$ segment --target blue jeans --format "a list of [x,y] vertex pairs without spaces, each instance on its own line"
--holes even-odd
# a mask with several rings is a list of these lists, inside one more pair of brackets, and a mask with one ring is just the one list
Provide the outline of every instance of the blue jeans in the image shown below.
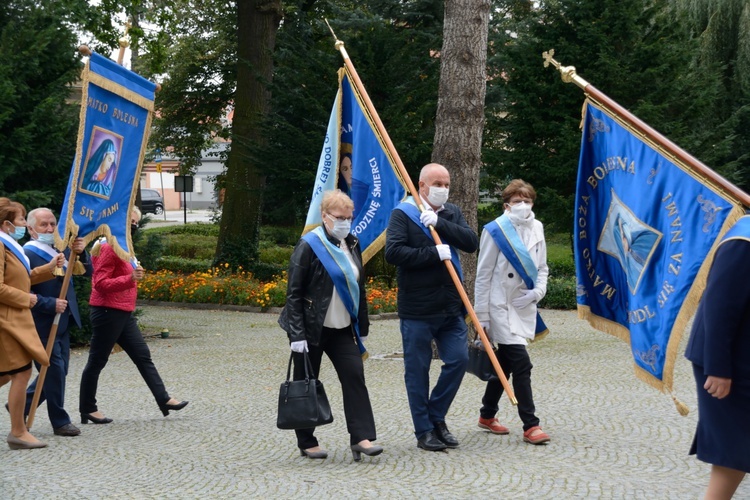
[[[467,340],[467,325],[460,316],[455,317],[433,318],[421,320],[401,319],[400,323],[404,353],[405,384],[414,426],[416,438],[432,430],[435,422],[444,422],[448,410],[458,390],[464,375],[468,361]],[[432,358],[432,349],[431,342],[434,338],[443,364],[437,383],[430,394],[429,370]]]

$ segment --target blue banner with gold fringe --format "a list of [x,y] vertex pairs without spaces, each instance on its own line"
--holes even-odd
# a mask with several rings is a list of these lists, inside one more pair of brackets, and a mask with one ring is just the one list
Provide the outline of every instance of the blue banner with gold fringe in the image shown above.
[[394,161],[384,144],[345,68],[339,69],[339,88],[329,120],[323,148],[319,161],[315,184],[303,235],[321,224],[320,204],[323,192],[339,188],[353,199],[354,211],[351,232],[359,238],[364,263],[368,261],[385,244],[385,232],[391,212],[406,196],[406,190],[397,172]]
[[63,249],[72,236],[81,237],[87,243],[101,235],[107,236],[107,240],[120,257],[127,259],[133,254],[130,232],[130,212],[138,189],[141,169],[151,126],[156,85],[113,61],[93,52],[84,69],[79,131],[75,157],[68,184],[56,236],[56,247]]
[[701,178],[687,166],[663,154],[645,138],[633,134],[615,114],[586,101],[577,185],[574,241],[576,268],[578,313],[596,328],[619,337],[629,342],[637,376],[662,391],[671,391],[673,370],[681,335],[694,312],[703,289],[711,255],[719,238],[744,212],[740,204],[712,187],[701,182]]

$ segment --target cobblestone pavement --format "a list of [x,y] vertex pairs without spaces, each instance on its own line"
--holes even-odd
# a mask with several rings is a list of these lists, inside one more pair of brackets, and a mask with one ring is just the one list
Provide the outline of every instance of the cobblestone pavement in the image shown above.
[[[349,451],[340,391],[331,363],[324,361],[322,375],[336,420],[316,433],[330,455],[325,461],[300,458],[293,433],[275,428],[277,391],[287,369],[288,345],[276,322],[277,315],[230,311],[191,310],[144,305],[141,320],[147,334],[168,327],[170,338],[148,337],[153,357],[172,396],[191,401],[187,408],[163,418],[136,369],[123,352],[113,354],[100,380],[98,399],[103,412],[114,419],[113,425],[81,425],[83,435],[74,438],[54,436],[42,405],[32,431],[51,445],[45,450],[13,451],[0,446],[0,498],[302,498],[572,498],[701,499],[707,483],[709,466],[687,455],[697,417],[693,381],[687,361],[679,359],[675,375],[677,394],[692,410],[688,417],[680,417],[671,399],[635,379],[626,343],[592,329],[572,312],[546,311],[543,316],[553,333],[531,348],[535,398],[543,429],[553,437],[549,446],[524,444],[518,414],[504,397],[498,417],[512,430],[509,436],[494,435],[476,428],[483,384],[473,376],[466,376],[446,421],[461,443],[459,449],[430,453],[417,449],[404,389],[402,360],[387,356],[401,350],[397,319],[374,321],[368,345],[371,355],[365,367],[383,454],[355,464]],[[66,405],[76,424],[80,375],[86,359],[86,350],[73,351]],[[750,480],[745,480],[735,498],[750,498]],[[10,423],[3,411],[0,434],[5,437]],[[436,378],[440,365],[435,361],[431,375]],[[7,398],[7,386],[0,390],[0,400]]]

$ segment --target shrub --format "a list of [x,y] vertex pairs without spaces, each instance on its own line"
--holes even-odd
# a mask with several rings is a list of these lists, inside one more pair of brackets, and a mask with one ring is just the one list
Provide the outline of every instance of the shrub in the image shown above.
[[301,228],[297,227],[269,226],[261,226],[260,231],[260,240],[262,241],[270,242],[276,245],[293,246],[296,244],[300,237],[302,232]]
[[[71,342],[71,346],[80,346],[88,344],[92,334],[92,329],[89,314],[89,301],[91,289],[91,280],[87,277],[74,277],[73,284],[76,296],[82,324],[81,329],[76,326],[71,326],[70,330]],[[71,320],[69,324],[75,325],[75,322]]]
[[538,305],[543,308],[568,310],[576,308],[576,281],[574,276],[564,276],[560,277],[550,276],[547,286],[547,292],[545,296]]
[[191,259],[205,260],[213,258],[216,250],[217,238],[211,236],[197,235],[184,233],[180,234],[171,234],[164,236],[164,253],[167,255]]
[[550,276],[557,277],[575,277],[575,263],[571,260],[566,261],[549,261],[548,263]]
[[198,272],[206,272],[211,268],[212,260],[208,259],[201,260],[191,259],[181,257],[165,256],[158,260],[155,269],[188,274]]
[[285,269],[287,268],[294,248],[289,246],[279,246],[275,245],[265,246],[260,247],[259,258],[262,263],[273,264],[281,266]]

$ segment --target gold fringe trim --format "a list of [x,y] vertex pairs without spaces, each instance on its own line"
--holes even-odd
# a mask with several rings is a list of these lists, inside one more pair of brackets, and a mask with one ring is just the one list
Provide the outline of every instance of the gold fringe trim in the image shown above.
[[[145,109],[150,112],[154,112],[154,105],[153,101],[137,93],[100,75],[96,73],[92,73],[89,77],[89,81],[99,87],[115,94]],[[81,103],[85,105],[86,101]]]
[[550,332],[549,329],[545,329],[545,330],[538,334],[536,334],[534,338],[529,340],[532,343],[545,339]]

